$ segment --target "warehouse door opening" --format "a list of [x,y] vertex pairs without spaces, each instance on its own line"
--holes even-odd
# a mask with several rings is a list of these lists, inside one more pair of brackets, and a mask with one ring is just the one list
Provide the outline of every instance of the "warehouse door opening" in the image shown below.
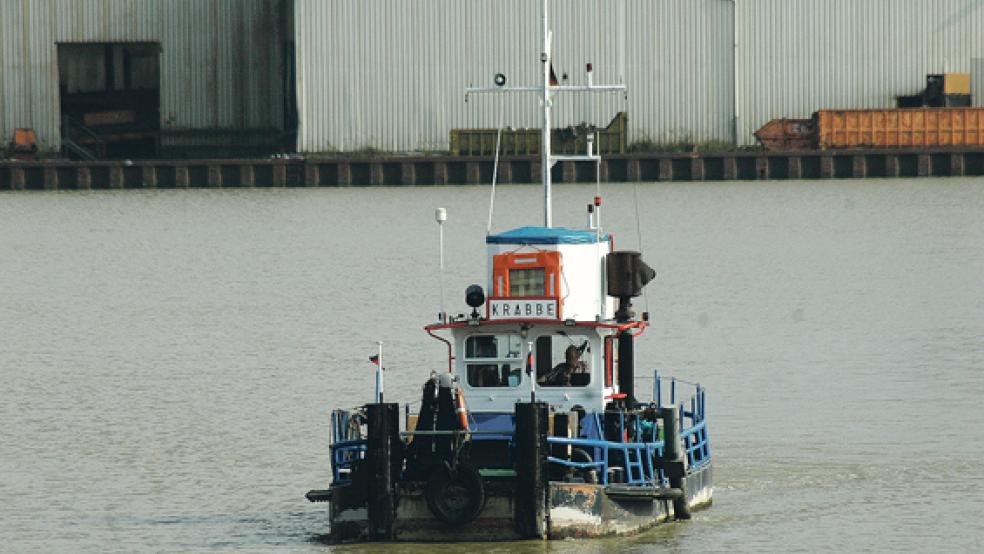
[[58,43],[59,84],[63,154],[74,159],[110,159],[155,157],[159,151],[160,121],[160,43]]

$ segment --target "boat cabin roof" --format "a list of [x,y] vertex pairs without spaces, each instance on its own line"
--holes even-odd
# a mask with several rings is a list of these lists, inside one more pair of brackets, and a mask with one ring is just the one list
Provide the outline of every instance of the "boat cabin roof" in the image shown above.
[[607,234],[600,234],[593,230],[564,228],[559,227],[524,226],[497,234],[487,235],[486,244],[542,245],[577,244],[593,244],[601,242],[607,242],[609,238]]

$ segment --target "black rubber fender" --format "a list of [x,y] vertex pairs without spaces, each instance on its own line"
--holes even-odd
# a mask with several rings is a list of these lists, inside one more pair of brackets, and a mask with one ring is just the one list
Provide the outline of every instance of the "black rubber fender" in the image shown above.
[[475,468],[466,464],[459,464],[453,469],[443,464],[434,468],[429,477],[424,491],[427,503],[432,513],[437,519],[450,525],[461,525],[473,521],[483,509],[486,500],[483,479]]

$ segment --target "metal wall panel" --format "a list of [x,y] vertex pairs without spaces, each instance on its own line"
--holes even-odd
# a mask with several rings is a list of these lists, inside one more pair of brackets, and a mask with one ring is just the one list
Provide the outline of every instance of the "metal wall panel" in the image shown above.
[[60,141],[57,44],[76,42],[160,42],[161,120],[162,130],[215,129],[282,129],[284,13],[289,0],[0,0],[0,130],[5,143],[17,127],[34,127],[43,150],[57,149]]
[[[531,96],[476,95],[464,102],[465,87],[491,85],[494,73],[506,73],[510,84],[538,84],[540,49],[540,1],[523,0],[295,0],[299,122],[298,149],[305,152],[377,148],[385,150],[448,150],[449,129],[498,126],[539,128],[539,112]],[[569,84],[585,83],[585,62],[594,63],[596,84],[624,80],[629,88],[628,96],[563,96],[555,100],[556,126],[586,122],[605,126],[619,110],[629,111],[629,141],[730,140],[733,132],[731,1],[721,0],[567,0],[553,3],[551,15],[556,73],[569,73]]]
[[711,141],[731,142],[734,134],[733,5],[729,0],[633,0],[628,4],[626,43],[630,93],[629,118],[639,123],[630,134],[630,141],[646,139],[659,143],[697,143]]
[[[5,140],[16,126],[35,127],[43,146],[58,146],[57,42],[160,41],[162,128],[169,129],[281,128],[283,124],[282,46],[294,26],[301,151],[355,150],[368,147],[390,150],[446,150],[451,127],[539,127],[539,115],[530,98],[474,96],[465,104],[464,87],[488,84],[496,71],[507,73],[511,84],[537,82],[539,42],[539,0],[73,0],[0,0],[0,130]],[[571,84],[584,82],[583,63],[594,62],[596,83],[625,78],[629,97],[560,97],[556,102],[555,124],[607,123],[618,110],[628,110],[630,142],[645,140],[663,143],[737,139],[743,145],[754,144],[753,131],[776,117],[808,117],[819,108],[891,108],[896,94],[915,93],[924,86],[926,74],[948,71],[974,72],[974,105],[982,105],[982,81],[971,59],[984,57],[984,0],[566,0],[553,3],[552,22],[557,73],[569,72]]]
[[[890,108],[895,106],[895,95],[918,93],[925,87],[926,74],[949,72],[971,72],[971,58],[984,57],[984,0],[737,0],[739,101],[739,137],[742,144],[754,144],[753,132],[771,119],[782,117],[805,118],[820,109]],[[980,105],[980,95],[974,103]]]
[[[567,71],[580,83],[584,61],[594,61],[599,82],[616,78],[623,59],[629,99],[562,99],[557,102],[557,125],[586,121],[604,125],[618,109],[628,109],[630,141],[676,142],[733,141],[752,146],[754,130],[775,117],[809,117],[816,109],[891,108],[895,95],[919,92],[928,73],[971,70],[971,58],[984,56],[984,0],[568,0],[553,2],[552,25],[554,29],[557,72]],[[500,120],[513,127],[539,127],[535,106],[526,99],[475,98],[463,105],[463,89],[470,84],[488,84],[496,71],[507,73],[511,83],[535,83],[539,48],[539,0],[296,0],[298,96],[301,116],[298,148],[303,151],[352,150],[368,147],[390,150],[447,150],[449,129],[456,127],[495,127]],[[620,53],[617,32],[624,23],[624,54]]]

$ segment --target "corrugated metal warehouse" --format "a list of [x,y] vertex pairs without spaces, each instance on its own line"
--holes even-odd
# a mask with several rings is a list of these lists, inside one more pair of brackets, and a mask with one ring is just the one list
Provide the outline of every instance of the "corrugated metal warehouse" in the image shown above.
[[805,118],[822,109],[893,108],[896,95],[915,94],[926,86],[926,75],[949,72],[972,73],[975,105],[984,105],[984,66],[984,0],[738,0],[738,104],[739,137],[742,144],[754,144],[753,131],[771,119],[782,117]]
[[[367,148],[396,151],[448,151],[451,128],[539,127],[537,109],[528,97],[473,96],[465,103],[465,87],[490,85],[495,72],[506,73],[510,84],[537,84],[540,0],[0,0],[0,131],[6,143],[18,126],[34,128],[43,151],[60,150],[66,121],[72,137],[73,122],[151,131],[162,154],[192,153],[194,146],[219,156],[223,146],[252,145],[267,153],[282,143],[303,152],[353,151]],[[572,84],[585,83],[584,64],[594,63],[596,83],[625,80],[628,96],[561,97],[557,102],[555,125],[606,124],[620,111],[628,112],[628,142],[755,144],[754,130],[777,117],[804,118],[823,108],[893,108],[896,96],[917,93],[926,85],[926,74],[971,72],[975,106],[984,103],[984,0],[562,0],[553,2],[555,68]]]
[[[894,108],[896,95],[914,94],[926,86],[926,75],[947,72],[971,72],[976,106],[984,101],[984,0],[566,0],[552,3],[556,72],[569,72],[571,84],[584,83],[584,62],[594,62],[597,82],[610,82],[624,74],[629,98],[559,99],[557,126],[587,122],[604,126],[620,109],[628,111],[630,140],[661,143],[723,141],[754,145],[753,131],[771,119],[781,117],[805,118],[821,108]],[[402,151],[447,150],[450,128],[495,127],[502,121],[510,127],[538,127],[537,111],[528,98],[495,99],[485,96],[463,101],[466,86],[488,86],[497,71],[507,75],[511,84],[535,84],[540,38],[537,0],[295,0],[299,112],[298,150],[309,152],[371,148]],[[624,47],[616,36],[624,27]]]
[[16,127],[34,128],[41,150],[58,150],[62,141],[63,115],[110,114],[88,118],[86,122],[107,125],[126,123],[129,136],[143,133],[159,136],[161,149],[182,152],[186,147],[254,143],[266,145],[281,139],[292,109],[283,91],[293,84],[290,38],[293,19],[290,0],[0,0],[0,129],[6,143]]
[[[295,0],[298,57],[298,106],[302,116],[298,131],[299,151],[355,150],[372,146],[386,150],[448,150],[448,129],[460,127],[494,127],[501,121],[512,127],[539,127],[538,109],[529,96],[474,96],[464,103],[466,86],[491,86],[494,73],[503,72],[511,84],[538,84],[540,39],[540,0],[328,0]],[[555,103],[555,124],[561,126],[586,122],[605,125],[622,109],[628,112],[631,139],[678,140],[705,139],[731,140],[733,136],[732,45],[732,4],[723,0],[567,0],[553,3],[551,18],[556,72],[569,74],[568,84],[585,84],[584,66],[593,62],[596,83],[611,83],[623,76],[630,89],[627,100],[619,96],[567,96]]]

